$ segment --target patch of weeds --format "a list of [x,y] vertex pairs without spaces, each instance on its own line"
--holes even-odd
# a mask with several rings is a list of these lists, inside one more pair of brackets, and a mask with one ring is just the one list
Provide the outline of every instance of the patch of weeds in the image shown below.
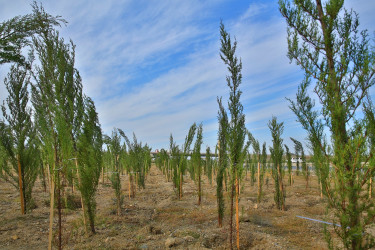
[[194,238],[194,239],[198,239],[200,238],[200,234],[198,232],[194,231],[193,231],[187,230],[189,231],[183,231],[179,233],[179,236],[182,237],[190,236]]
[[272,227],[272,223],[267,219],[263,217],[262,216],[257,214],[253,214],[250,219],[250,221],[256,225],[260,226],[271,227]]

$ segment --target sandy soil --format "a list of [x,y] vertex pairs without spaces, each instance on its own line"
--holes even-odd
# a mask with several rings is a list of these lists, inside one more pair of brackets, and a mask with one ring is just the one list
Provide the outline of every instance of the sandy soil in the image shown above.
[[[97,209],[96,228],[98,232],[94,235],[86,234],[83,227],[82,212],[79,208],[74,210],[64,209],[63,224],[64,228],[63,237],[65,249],[164,249],[169,246],[179,249],[229,249],[229,199],[226,193],[226,212],[223,229],[217,227],[216,185],[210,185],[206,177],[203,180],[203,201],[201,206],[197,206],[197,189],[195,183],[186,175],[183,188],[184,194],[182,199],[178,200],[173,189],[173,184],[167,181],[159,170],[153,166],[146,180],[146,189],[138,190],[134,199],[128,199],[128,176],[122,176],[124,203],[121,217],[115,214],[115,206],[114,193],[111,188],[108,180],[99,184],[97,195]],[[286,199],[287,211],[279,211],[275,206],[273,198],[273,185],[270,178],[268,189],[264,183],[264,195],[261,204],[256,208],[256,201],[257,187],[250,185],[249,175],[244,180],[244,184],[241,192],[240,209],[240,243],[242,249],[326,249],[322,224],[296,217],[297,215],[322,220],[327,219],[325,215],[326,207],[324,200],[320,198],[316,178],[312,176],[311,186],[306,189],[303,177],[296,177],[294,185],[286,187],[287,198]],[[12,186],[0,179],[0,249],[44,249],[48,247],[49,193],[45,192],[40,182],[36,183],[33,195],[37,208],[27,215],[20,215],[18,191]],[[75,193],[79,202],[78,192]]]

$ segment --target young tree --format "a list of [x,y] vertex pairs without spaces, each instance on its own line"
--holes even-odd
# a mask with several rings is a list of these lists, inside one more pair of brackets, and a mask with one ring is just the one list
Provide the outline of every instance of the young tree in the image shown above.
[[261,196],[261,186],[260,181],[261,183],[261,176],[260,178],[261,173],[260,169],[261,157],[261,153],[260,148],[259,141],[254,138],[250,132],[248,132],[248,138],[249,136],[254,152],[253,150],[254,159],[253,166],[251,169],[251,178],[252,178],[251,182],[254,183],[253,177],[254,179],[255,175],[255,163],[257,166],[256,165],[257,170],[258,188],[257,197],[257,204],[261,203],[260,202]]
[[[299,176],[300,170],[300,153],[301,147],[298,146],[301,146],[297,143],[298,144],[294,143],[295,154],[296,160],[296,175]],[[292,137],[291,139],[293,140]]]
[[[307,165],[304,150],[304,148],[301,142],[291,137],[290,138],[293,142],[295,146],[296,152],[300,152],[301,154],[302,173],[305,178],[306,182],[306,188],[308,188],[308,185],[310,173],[309,169]],[[299,159],[296,160],[299,161]]]
[[77,149],[78,149],[79,177],[78,188],[82,195],[83,199],[82,199],[87,212],[88,213],[83,215],[89,218],[91,232],[95,234],[95,213],[96,207],[95,196],[99,181],[102,164],[102,134],[94,103],[90,98],[85,98],[85,110],[82,130],[78,138]]
[[125,144],[121,145],[121,136],[118,129],[114,128],[113,132],[111,137],[104,135],[103,141],[107,146],[107,150],[111,158],[111,171],[110,180],[113,188],[115,192],[117,208],[117,215],[120,216],[121,214],[121,207],[123,199],[121,192],[121,178],[120,180],[121,167],[122,167],[120,163],[124,154],[124,151],[126,151]]
[[259,177],[260,195],[259,202],[262,196],[263,185],[264,181],[264,177],[266,169],[267,159],[267,155],[266,142],[264,142],[262,146],[262,150],[261,157],[260,161],[261,163],[259,171]]
[[289,150],[289,147],[286,145],[284,145],[286,152],[286,156],[288,172],[289,177],[288,180],[290,187],[293,183],[292,176],[292,169],[291,154]]
[[74,167],[74,162],[68,160],[76,157],[74,146],[74,141],[72,136],[75,126],[74,121],[75,108],[78,100],[82,95],[82,86],[81,79],[78,72],[74,67],[75,56],[74,45],[65,43],[64,39],[60,38],[58,32],[51,30],[43,31],[43,37],[33,39],[34,47],[39,57],[40,65],[36,69],[34,74],[36,83],[32,87],[33,91],[32,98],[33,105],[36,112],[35,118],[44,161],[49,167],[51,185],[49,250],[52,246],[52,234],[53,218],[54,198],[55,190],[57,195],[58,211],[58,246],[62,249],[62,226],[61,213],[62,179],[70,173]]
[[181,199],[183,195],[183,188],[182,190],[183,184],[183,177],[186,171],[187,167],[187,157],[190,152],[190,147],[194,138],[195,133],[197,129],[196,123],[194,123],[190,128],[188,134],[185,139],[185,142],[180,153],[180,155],[178,165],[177,177],[176,179],[178,180],[176,184],[179,199]]
[[196,139],[195,143],[192,156],[192,162],[193,176],[198,185],[198,205],[201,205],[202,188],[201,187],[202,165],[201,152],[200,153],[202,142],[203,144],[203,138],[202,134],[203,130],[202,123],[198,126]]
[[[32,196],[32,191],[39,169],[40,164],[35,127],[31,119],[31,109],[27,106],[29,99],[28,87],[30,84],[30,78],[29,71],[20,65],[13,65],[10,70],[8,76],[4,81],[6,87],[9,94],[6,100],[6,104],[1,105],[3,115],[8,125],[2,129],[0,133],[0,144],[6,156],[0,175],[18,189],[20,194],[21,211],[22,215],[31,210]],[[8,108],[10,113],[6,112]],[[9,162],[12,167],[9,167]]]
[[22,48],[31,44],[30,39],[33,35],[41,35],[46,30],[50,30],[56,26],[60,26],[67,23],[61,16],[51,16],[50,14],[46,13],[43,7],[38,5],[35,0],[32,5],[33,13],[22,16],[18,16],[14,17],[9,20],[0,23],[0,64],[13,62],[22,65],[27,65],[30,69],[30,65],[22,54]]
[[270,147],[269,149],[271,153],[271,157],[273,165],[272,174],[273,172],[273,177],[275,185],[275,193],[274,197],[277,208],[281,210],[286,210],[285,201],[285,192],[283,182],[283,178],[284,172],[282,168],[283,150],[283,139],[281,138],[284,128],[283,122],[279,123],[277,122],[277,118],[273,116],[271,121],[269,121],[268,126],[271,132],[272,137],[273,147]]
[[[152,149],[148,147],[147,144],[144,146],[142,146],[142,142],[138,142],[138,140],[133,132],[133,143],[127,138],[122,130],[119,130],[120,134],[124,137],[126,142],[128,146],[128,157],[130,161],[128,172],[130,177],[132,176],[133,172],[135,174],[136,184],[141,188],[145,188],[145,181],[146,175],[150,167],[151,161],[150,153]],[[130,178],[131,182],[132,178]],[[134,199],[134,194],[133,197]]]
[[218,213],[218,224],[221,228],[223,220],[225,208],[223,190],[223,183],[224,175],[228,165],[227,149],[228,137],[228,128],[229,124],[228,121],[228,117],[225,109],[222,104],[222,99],[217,98],[219,106],[218,117],[219,126],[218,135],[218,146],[217,144],[218,152],[218,169],[216,178],[217,186],[216,191],[217,195]]
[[230,35],[226,32],[223,22],[220,26],[221,42],[220,57],[227,66],[231,75],[226,77],[228,87],[230,88],[230,95],[228,104],[228,108],[231,116],[231,119],[228,125],[228,139],[227,143],[230,172],[231,198],[231,220],[230,245],[232,249],[232,234],[233,204],[233,200],[235,197],[236,211],[236,225],[237,237],[236,245],[239,250],[239,209],[238,205],[239,201],[239,184],[242,177],[243,168],[243,164],[249,144],[245,144],[247,130],[245,126],[245,116],[243,113],[243,107],[240,101],[240,97],[242,93],[239,89],[242,79],[241,68],[242,70],[242,62],[235,55],[237,44],[236,40],[232,45]]
[[204,171],[205,169],[205,174],[207,177],[211,185],[212,185],[213,171],[213,161],[211,157],[211,152],[210,147],[206,147],[206,157]]
[[[375,175],[374,165],[367,164],[374,159],[373,152],[367,153],[366,142],[369,135],[367,121],[373,120],[373,113],[367,111],[373,108],[370,102],[365,100],[370,99],[369,90],[375,83],[374,79],[375,71],[375,53],[368,37],[367,31],[358,31],[359,19],[356,12],[344,10],[344,0],[330,0],[323,3],[321,0],[296,1],[292,3],[286,0],[279,1],[280,11],[285,18],[288,26],[288,56],[291,61],[295,60],[305,73],[305,77],[298,89],[296,101],[291,101],[291,108],[297,116],[300,123],[307,131],[312,145],[317,145],[324,151],[324,156],[333,168],[332,181],[327,183],[325,188],[330,208],[334,210],[334,215],[342,227],[335,227],[335,231],[341,239],[344,246],[353,249],[368,248],[375,245],[371,235],[365,233],[366,229],[373,220],[375,208],[374,202],[362,194],[367,185],[368,179]],[[322,141],[323,137],[319,137],[317,129],[323,124],[329,130],[333,152],[329,154]],[[314,101],[308,92],[310,88],[314,90],[320,103],[320,107],[316,107]],[[312,78],[316,84],[310,83]],[[362,107],[364,118],[360,111]]]

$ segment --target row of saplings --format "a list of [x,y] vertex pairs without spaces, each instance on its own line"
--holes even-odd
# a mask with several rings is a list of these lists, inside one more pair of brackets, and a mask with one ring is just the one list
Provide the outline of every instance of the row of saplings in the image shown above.
[[[131,142],[121,130],[114,130],[112,137],[103,135],[93,99],[83,94],[81,76],[75,66],[75,46],[72,41],[66,42],[53,27],[67,23],[60,16],[54,17],[45,12],[43,7],[34,2],[32,14],[15,17],[0,24],[0,32],[9,32],[9,38],[19,39],[16,44],[30,49],[27,57],[15,54],[4,59],[8,54],[1,53],[1,63],[14,62],[4,82],[8,95],[1,108],[4,119],[0,119],[0,177],[15,187],[20,193],[21,214],[25,214],[35,208],[35,203],[32,197],[32,191],[38,176],[46,192],[49,187],[50,195],[50,211],[48,249],[52,249],[54,214],[57,207],[57,230],[55,242],[59,249],[63,247],[62,228],[63,208],[69,206],[73,192],[78,188],[83,212],[85,230],[95,233],[95,195],[101,174],[105,166],[117,198],[117,213],[120,214],[121,198],[121,188],[120,175],[124,170],[130,175],[132,195],[136,195],[134,184],[144,187],[144,178],[151,165],[150,148],[137,141],[135,135]],[[120,144],[120,137],[125,138],[125,143]],[[103,151],[103,143],[108,147]],[[5,38],[1,42],[7,43]],[[8,47],[10,53],[12,47]]]
[[[67,195],[66,186],[76,187],[80,192],[84,216],[94,233],[95,194],[103,167],[103,159],[108,163],[107,170],[117,198],[117,213],[121,211],[121,190],[120,173],[125,170],[129,174],[131,195],[135,192],[134,184],[144,186],[144,178],[150,167],[150,148],[137,142],[136,137],[131,143],[121,130],[115,130],[111,137],[102,134],[94,102],[82,92],[82,79],[75,65],[75,46],[72,41],[66,42],[54,28],[67,22],[59,16],[53,17],[34,2],[32,14],[15,17],[0,24],[1,49],[0,64],[13,63],[4,82],[9,95],[1,108],[4,119],[0,121],[0,176],[19,190],[22,214],[32,208],[32,189],[39,174],[45,187],[50,186],[49,250],[52,248],[54,210],[56,202],[58,217],[58,247],[62,249],[62,207]],[[375,245],[374,237],[365,231],[373,224],[375,213],[375,203],[371,197],[371,183],[375,173],[375,108],[371,100],[370,91],[375,84],[375,52],[367,31],[359,31],[359,16],[353,11],[346,11],[342,0],[289,1],[279,0],[279,9],[288,24],[288,57],[304,70],[304,77],[298,89],[295,101],[289,100],[290,107],[306,131],[314,165],[322,192],[335,219],[342,227],[334,226],[335,232],[344,247],[354,249],[370,248]],[[203,164],[200,155],[202,140],[202,126],[192,125],[183,146],[179,148],[171,138],[169,154],[162,152],[157,160],[159,166],[173,183],[178,197],[182,197],[183,175],[189,168],[192,178],[198,182],[199,197],[201,197],[201,176],[204,171],[208,176],[216,175],[219,226],[222,226],[224,207],[223,185],[226,181],[230,196],[230,245],[232,249],[234,204],[236,209],[236,247],[240,248],[238,204],[245,163],[248,159],[248,148],[253,145],[253,159],[257,164],[257,172],[259,182],[258,201],[260,201],[261,189],[265,166],[265,145],[260,152],[260,145],[246,129],[245,116],[240,99],[242,93],[239,87],[242,81],[242,62],[236,55],[237,42],[232,40],[221,23],[220,32],[220,55],[230,74],[226,78],[230,93],[227,107],[223,106],[222,98],[217,99],[219,107],[218,116],[219,129],[217,151],[218,159],[215,167],[207,167],[202,171]],[[271,157],[272,173],[275,185],[275,201],[279,209],[285,209],[284,171],[282,165],[285,147],[289,178],[292,184],[289,150],[282,143],[283,124],[273,117],[268,124],[272,137],[272,145],[269,149]],[[307,166],[302,166],[306,179],[308,186],[309,174]],[[296,151],[303,153],[301,144],[295,141]],[[192,154],[190,148],[197,131],[197,138]],[[317,94],[318,106],[311,96],[312,90]],[[331,234],[327,233],[329,247],[333,247]],[[21,54],[29,48],[28,56]],[[103,142],[108,146],[103,153]],[[121,143],[121,136],[127,143]],[[191,161],[186,160],[191,153]]]
[[[205,175],[211,186],[216,180],[218,211],[218,226],[222,227],[223,223],[224,209],[224,200],[223,189],[227,191],[234,186],[235,180],[231,179],[230,162],[225,145],[228,135],[222,132],[227,128],[220,127],[219,138],[219,142],[215,148],[215,152],[211,152],[210,147],[206,148],[205,154],[201,154],[201,146],[203,143],[202,130],[202,123],[198,126],[194,123],[190,128],[183,145],[181,149],[170,135],[170,146],[169,150],[162,149],[155,156],[155,164],[165,176],[167,182],[172,181],[175,192],[178,198],[181,199],[183,195],[183,188],[184,178],[188,172],[191,179],[197,184],[198,205],[201,205],[202,197],[202,175]],[[288,177],[288,184],[293,186],[292,156],[287,145],[282,145],[283,140],[280,138],[283,128],[283,124],[278,124],[275,118],[268,123],[273,137],[273,141],[280,142],[280,144],[276,144],[279,158],[275,158],[276,155],[273,147],[269,148],[271,152],[271,158],[267,154],[266,143],[264,143],[261,151],[259,141],[254,138],[251,133],[247,131],[248,141],[248,145],[246,153],[238,168],[241,173],[238,182],[244,184],[243,179],[249,171],[250,177],[250,182],[252,186],[257,182],[257,206],[261,201],[264,182],[268,184],[269,180],[264,178],[269,171],[275,182],[275,189],[274,198],[278,209],[285,210],[285,199],[286,195],[283,180],[286,174]],[[301,162],[297,160],[295,174],[298,175],[302,172],[306,182],[306,189],[309,184],[310,170],[307,164],[302,143],[295,139],[291,138],[295,146],[295,154],[298,159],[301,154]],[[314,164],[321,164],[320,167],[314,168],[315,172],[318,177],[319,186],[322,187],[329,173],[329,165],[327,161],[313,157]],[[250,145],[253,149],[252,154],[249,149]],[[320,188],[322,197],[324,190]],[[196,136],[193,148],[191,148],[191,147]]]

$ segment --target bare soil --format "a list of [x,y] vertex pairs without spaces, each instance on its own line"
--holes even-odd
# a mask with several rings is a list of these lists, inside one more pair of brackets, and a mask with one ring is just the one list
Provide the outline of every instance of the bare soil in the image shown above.
[[[136,197],[132,199],[128,199],[128,179],[126,175],[122,176],[122,183],[124,202],[121,216],[116,216],[116,206],[113,191],[108,180],[99,184],[96,200],[97,202],[96,235],[85,233],[80,206],[76,209],[64,209],[63,216],[63,240],[65,249],[163,249],[170,247],[181,249],[229,249],[229,197],[226,193],[226,211],[223,228],[218,228],[216,197],[216,184],[211,185],[206,177],[203,178],[203,190],[202,205],[198,207],[197,186],[187,175],[183,187],[184,196],[179,200],[174,191],[172,183],[167,181],[159,169],[153,166],[147,177],[145,189],[137,190]],[[310,187],[306,188],[305,179],[301,176],[295,176],[295,181],[293,186],[286,185],[286,201],[287,211],[280,211],[276,208],[273,197],[274,188],[272,180],[269,176],[269,185],[263,184],[264,195],[260,204],[256,206],[257,187],[256,183],[251,187],[249,174],[242,183],[240,206],[240,243],[242,249],[323,249],[327,248],[323,232],[323,224],[295,217],[298,215],[320,220],[328,220],[325,215],[326,207],[325,200],[320,198],[316,177],[312,176],[310,180]],[[0,179],[0,249],[46,249],[48,245],[49,199],[49,193],[44,191],[40,181],[37,181],[33,195],[37,207],[27,215],[21,215],[20,210],[19,197],[17,189]],[[79,194],[76,190],[74,194],[79,204]],[[67,187],[66,192],[71,193],[71,189]]]

